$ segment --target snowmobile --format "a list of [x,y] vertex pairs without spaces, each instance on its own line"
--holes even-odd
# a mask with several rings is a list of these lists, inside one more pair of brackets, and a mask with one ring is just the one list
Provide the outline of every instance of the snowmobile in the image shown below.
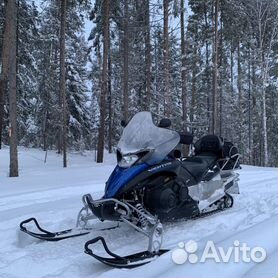
[[[151,112],[138,112],[125,127],[117,147],[117,165],[105,185],[104,196],[96,201],[89,193],[82,197],[84,206],[80,211],[77,218],[77,228],[54,233],[42,229],[35,218],[28,219],[20,223],[20,230],[34,237],[45,240],[56,241],[90,233],[89,222],[94,219],[124,223],[148,238],[148,247],[146,251],[125,256],[120,256],[110,251],[104,238],[100,236],[86,242],[84,252],[105,264],[115,267],[133,268],[148,263],[169,250],[162,249],[163,223],[182,218],[186,219],[197,218],[210,213],[232,207],[234,202],[231,194],[239,194],[238,181],[240,175],[234,171],[240,167],[239,163],[240,155],[234,145],[215,135],[208,135],[201,138],[193,145],[193,136],[189,133],[181,134],[170,129],[171,121],[164,118],[157,127],[153,122]],[[192,145],[195,153],[187,157],[183,157],[178,149],[179,144]],[[94,253],[91,246],[97,242],[101,242],[109,257],[103,257]],[[38,232],[32,231],[25,226],[32,221],[37,228]]]

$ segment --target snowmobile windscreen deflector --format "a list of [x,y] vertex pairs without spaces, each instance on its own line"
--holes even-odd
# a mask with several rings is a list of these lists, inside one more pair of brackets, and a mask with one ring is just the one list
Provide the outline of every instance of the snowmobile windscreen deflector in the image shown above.
[[165,158],[176,146],[180,140],[180,136],[177,132],[167,129],[158,127],[153,123],[152,116],[150,112],[140,112],[135,115],[128,124],[123,131],[123,133],[117,146],[122,155],[137,153],[140,151],[149,150],[153,150],[149,158],[145,162],[151,165],[155,164],[159,162]]

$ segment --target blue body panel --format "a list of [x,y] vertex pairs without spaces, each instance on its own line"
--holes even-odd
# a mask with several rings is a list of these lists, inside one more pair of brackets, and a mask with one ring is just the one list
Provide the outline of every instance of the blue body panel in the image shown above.
[[136,176],[144,171],[151,166],[145,163],[142,164],[136,165],[129,168],[122,168],[118,166],[117,165],[106,183],[106,188],[104,198],[112,198],[116,195],[119,190],[123,188],[126,184]]

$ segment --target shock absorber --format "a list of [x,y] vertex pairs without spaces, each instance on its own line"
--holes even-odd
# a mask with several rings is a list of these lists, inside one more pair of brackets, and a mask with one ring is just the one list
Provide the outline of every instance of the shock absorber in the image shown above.
[[139,220],[143,229],[147,227],[148,225],[148,221],[144,215],[142,214],[145,214],[145,210],[142,205],[141,203],[137,203],[135,206],[135,208],[140,212],[137,212]]

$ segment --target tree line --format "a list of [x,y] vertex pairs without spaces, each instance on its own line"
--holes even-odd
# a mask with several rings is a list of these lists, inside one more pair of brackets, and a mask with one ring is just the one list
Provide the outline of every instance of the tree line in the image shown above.
[[[155,122],[164,117],[171,118],[174,130],[193,132],[196,139],[208,133],[217,134],[235,143],[239,148],[244,163],[266,166],[278,166],[278,141],[277,108],[278,102],[277,79],[277,63],[278,5],[276,0],[242,0],[238,1],[218,0],[100,0],[93,1],[45,0],[40,8],[26,0],[4,0],[0,7],[0,49],[1,53],[0,108],[1,142],[11,146],[22,145],[46,149],[55,149],[64,154],[64,167],[66,167],[66,149],[97,149],[97,162],[102,162],[105,148],[112,153],[121,134],[120,120],[128,120],[138,111],[147,110],[153,112]],[[85,37],[84,28],[86,15],[94,23],[89,38]],[[13,16],[9,15],[14,9],[8,9],[8,5],[13,5],[15,9]],[[15,47],[4,47],[7,40],[13,40],[9,45]],[[13,143],[13,135],[18,137]],[[14,26],[13,31],[6,31]]]

